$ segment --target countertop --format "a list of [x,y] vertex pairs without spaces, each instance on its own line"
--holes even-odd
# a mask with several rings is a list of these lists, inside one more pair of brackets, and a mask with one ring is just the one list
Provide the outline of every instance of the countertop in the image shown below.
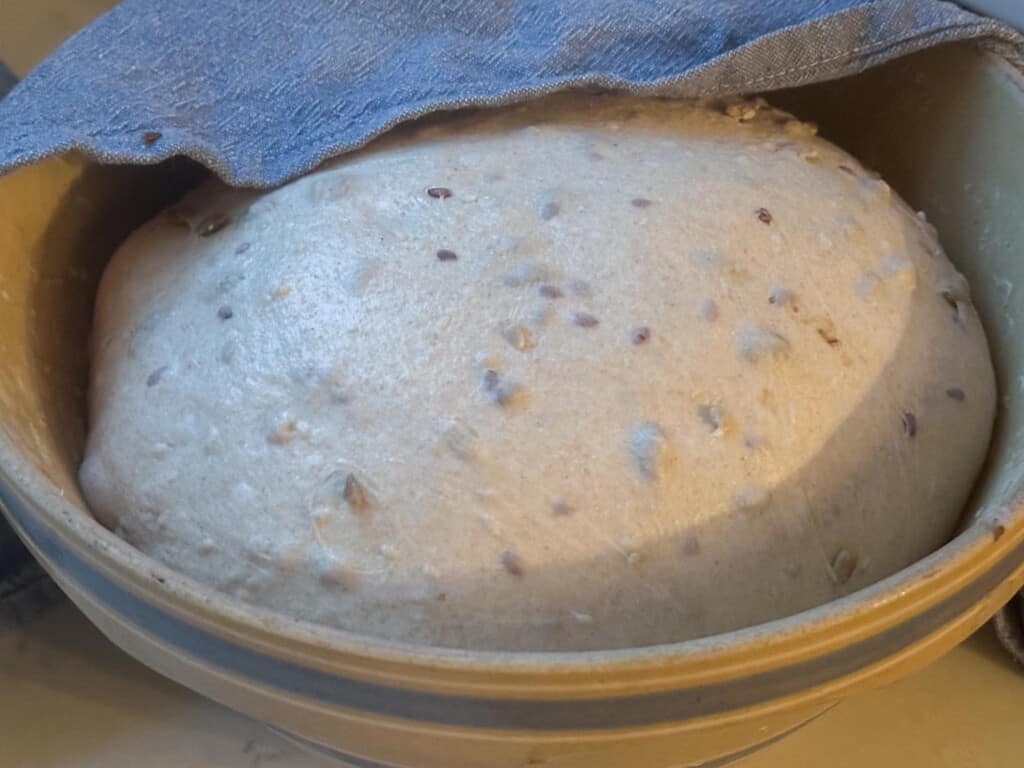
[[[322,765],[255,723],[154,674],[112,646],[66,599],[17,629],[0,629],[0,768],[106,768],[141,765],[154,768],[312,768]],[[987,627],[931,667],[892,686],[852,697],[798,733],[737,764],[738,768],[919,768],[1008,768],[1024,764],[1024,672],[1006,658]],[[0,54],[19,76],[80,25],[114,4],[112,0],[0,0]]]

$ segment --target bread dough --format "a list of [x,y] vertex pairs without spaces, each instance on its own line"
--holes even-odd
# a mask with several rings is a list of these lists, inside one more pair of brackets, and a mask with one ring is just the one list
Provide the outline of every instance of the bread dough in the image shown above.
[[575,650],[667,643],[751,625],[815,606],[875,582],[931,552],[950,537],[986,450],[994,415],[994,378],[984,335],[964,282],[942,252],[933,229],[875,176],[799,121],[754,99],[718,103],[564,94],[514,108],[457,114],[403,129],[277,190],[258,195],[210,181],[130,236],[103,276],[96,309],[88,444],[80,481],[97,519],[148,554],[219,590],[296,617],[395,640],[472,649]]

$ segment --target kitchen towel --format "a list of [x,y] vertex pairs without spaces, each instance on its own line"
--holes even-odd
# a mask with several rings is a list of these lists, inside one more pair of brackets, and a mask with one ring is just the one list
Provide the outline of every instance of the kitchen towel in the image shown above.
[[152,163],[179,153],[199,160],[232,184],[268,188],[308,171],[329,157],[357,147],[400,121],[441,109],[512,102],[563,89],[593,87],[685,96],[773,90],[847,75],[912,51],[956,40],[976,39],[1019,64],[1024,63],[1024,40],[1007,25],[938,0],[492,0],[194,0],[187,3],[126,0],[67,41],[0,102],[0,172],[73,148],[106,162]]

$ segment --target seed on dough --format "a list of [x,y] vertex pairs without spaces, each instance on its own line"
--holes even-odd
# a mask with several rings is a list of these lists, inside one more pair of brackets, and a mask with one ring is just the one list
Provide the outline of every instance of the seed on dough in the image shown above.
[[482,371],[484,368],[494,368],[496,371],[502,367],[502,355],[497,352],[477,352],[473,357],[473,365]]
[[909,437],[914,438],[917,432],[918,426],[916,415],[913,412],[905,411],[901,415],[901,419],[904,433]]
[[752,484],[744,484],[736,493],[733,498],[733,508],[737,511],[747,513],[753,513],[762,511],[768,504],[771,499],[771,495],[769,491],[760,485]]
[[754,364],[766,356],[781,357],[789,353],[790,345],[787,339],[777,332],[767,327],[759,325],[745,325],[736,334],[736,346],[740,358]]
[[629,438],[629,451],[635,465],[642,475],[651,480],[656,480],[667,457],[667,448],[665,434],[658,424],[651,422],[642,422],[632,428]]
[[856,569],[858,564],[857,557],[845,549],[840,549],[833,558],[830,564],[829,573],[831,579],[838,585],[842,585],[849,581]]
[[346,591],[353,589],[357,585],[358,577],[354,571],[331,556],[318,559],[317,568],[319,581],[326,586],[339,587]]
[[557,286],[549,284],[540,285],[539,291],[540,295],[549,299],[557,299],[563,297],[563,291]]
[[956,323],[961,326],[966,326],[968,316],[967,303],[949,291],[942,291],[941,296],[953,310],[953,318]]
[[519,351],[524,351],[536,346],[536,339],[530,330],[524,326],[519,324],[511,324],[505,326],[501,332],[504,339],[514,348]]
[[500,378],[498,371],[491,369],[486,369],[482,375],[482,385],[485,390],[493,390],[498,386]]
[[578,326],[585,328],[593,328],[599,324],[598,318],[588,312],[578,311],[573,313],[573,323]]
[[949,398],[959,402],[965,401],[965,394],[964,390],[958,387],[953,387],[947,389],[945,393]]
[[649,327],[645,326],[641,326],[633,330],[631,337],[633,345],[641,345],[647,342],[651,336],[651,331]]
[[569,516],[574,510],[571,504],[569,504],[565,499],[557,499],[551,503],[551,511],[556,516]]
[[156,369],[147,377],[146,384],[147,387],[152,387],[157,385],[160,381],[164,373],[168,370],[169,366],[165,365]]
[[558,215],[561,209],[560,204],[556,201],[548,201],[541,207],[540,216],[542,220],[549,221]]
[[887,182],[879,178],[865,178],[860,180],[861,186],[879,195],[885,199],[891,198],[891,188]]
[[201,237],[208,237],[222,230],[229,224],[230,220],[226,214],[220,213],[215,213],[204,219],[198,226],[196,230],[197,234]]
[[522,560],[518,554],[512,549],[503,549],[500,555],[500,559],[501,563],[507,572],[513,576],[520,577],[524,576],[524,569]]
[[954,309],[956,309],[956,306],[960,301],[954,296],[952,291],[940,291],[939,294],[942,298],[948,305]]
[[849,166],[844,164],[839,164],[838,167],[839,170],[852,176],[857,176],[856,172]]
[[268,442],[275,445],[285,445],[293,441],[298,433],[298,423],[293,419],[289,419],[282,422],[267,438]]
[[720,406],[713,404],[703,404],[698,406],[697,413],[699,418],[710,431],[716,434],[720,434],[723,429],[724,417],[724,413]]
[[726,115],[742,123],[748,122],[754,119],[757,114],[757,109],[753,106],[740,103],[735,103],[728,106],[725,111]]
[[816,328],[818,334],[830,347],[836,347],[841,344],[840,340],[836,335],[834,325],[831,321],[828,321],[823,323]]
[[286,297],[291,293],[291,288],[288,284],[283,284],[276,287],[272,293],[272,297],[276,299],[280,299]]
[[227,305],[223,305],[218,309],[217,314],[218,318],[222,320],[227,320],[232,318],[234,313],[231,307]]
[[441,249],[436,252],[437,260],[444,262],[453,261],[457,260],[458,256],[454,251],[446,249]]
[[709,322],[713,322],[718,319],[719,313],[717,303],[713,300],[709,298],[706,298],[701,301],[699,310],[703,319]]
[[970,286],[965,276],[955,271],[951,276],[940,281],[937,287],[940,293],[950,293],[956,300],[966,301],[970,301]]
[[236,247],[235,252],[236,255],[240,255],[243,254],[250,249],[252,243],[248,242],[243,242]]
[[790,289],[780,286],[773,288],[770,294],[768,300],[770,304],[781,307],[793,300],[794,296],[793,292]]
[[637,208],[642,209],[652,206],[652,200],[642,197],[636,197],[631,200],[631,205]]
[[757,209],[756,214],[759,221],[767,225],[772,223],[773,217],[771,213],[767,209],[762,207]]
[[868,298],[874,294],[882,285],[882,278],[875,272],[870,270],[863,273],[856,285],[856,293],[862,298]]
[[509,404],[519,389],[516,384],[502,380],[498,371],[492,369],[488,369],[483,372],[481,379],[481,387],[484,393],[493,403],[503,406]]
[[343,505],[347,504],[345,491],[349,475],[340,470],[336,470],[329,473],[319,484],[314,491],[310,505],[310,516],[314,521],[314,525],[321,525],[333,516],[340,514],[343,510]]
[[143,142],[147,145],[150,145],[162,138],[162,133],[158,131],[151,130],[143,132],[142,137]]
[[426,191],[431,198],[440,199],[446,199],[452,197],[453,194],[450,188],[443,187],[429,187]]
[[828,330],[824,328],[818,328],[817,331],[818,335],[827,343],[831,346],[835,347],[840,345],[841,341]]
[[349,507],[356,511],[363,511],[368,507],[369,503],[367,492],[365,486],[356,478],[354,474],[349,473],[345,479],[343,494],[345,500]]

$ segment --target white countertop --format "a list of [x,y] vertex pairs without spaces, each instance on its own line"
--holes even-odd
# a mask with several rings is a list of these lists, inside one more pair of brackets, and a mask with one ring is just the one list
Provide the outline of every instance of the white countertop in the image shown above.
[[[148,768],[307,768],[322,765],[257,725],[152,673],[112,646],[66,601],[19,629],[0,631],[0,768],[112,768],[144,765]],[[928,669],[887,688],[853,697],[796,734],[737,764],[741,768],[1010,768],[1024,764],[1024,670],[1017,669],[1004,655],[987,628]],[[21,75],[78,26],[114,4],[114,0],[0,0],[0,55]]]

